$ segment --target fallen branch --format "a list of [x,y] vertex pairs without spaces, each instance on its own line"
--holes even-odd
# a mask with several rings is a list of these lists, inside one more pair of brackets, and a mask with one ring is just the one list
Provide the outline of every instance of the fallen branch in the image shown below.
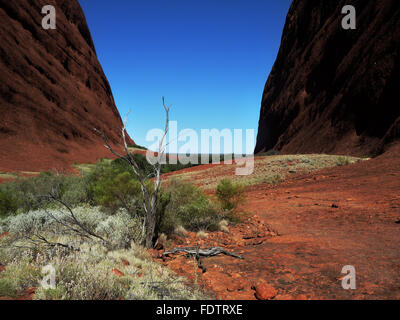
[[197,247],[179,247],[173,249],[169,251],[165,251],[162,255],[166,256],[170,254],[174,254],[182,252],[186,253],[190,255],[206,257],[210,257],[215,256],[219,254],[223,254],[237,258],[241,259],[245,259],[240,255],[238,255],[231,252],[229,252],[224,249],[220,247],[215,247],[204,249],[200,249]]
[[179,247],[173,249],[169,251],[165,251],[162,256],[167,256],[171,254],[174,254],[182,252],[186,253],[188,257],[190,255],[194,256],[197,262],[198,268],[202,269],[202,273],[204,273],[208,270],[202,265],[201,257],[210,257],[215,256],[219,254],[223,254],[237,258],[242,259],[243,259],[243,257],[239,255],[229,252],[224,249],[220,247],[215,247],[203,249],[201,249],[198,247]]

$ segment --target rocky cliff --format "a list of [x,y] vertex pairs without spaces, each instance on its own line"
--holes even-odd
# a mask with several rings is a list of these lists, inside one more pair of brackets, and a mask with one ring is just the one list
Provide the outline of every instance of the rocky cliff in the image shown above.
[[[262,100],[257,141],[255,153],[276,149],[284,153],[338,153],[360,155],[374,155],[384,152],[389,145],[400,137],[400,108],[397,95],[400,81],[400,2],[395,0],[358,0],[346,1],[294,0],[287,16],[279,52],[275,63],[265,86]],[[342,29],[342,8],[346,5],[353,5],[356,9],[356,30],[346,30]]]
[[[114,101],[111,89],[96,55],[95,48],[82,10],[77,0],[0,0],[0,171],[26,170],[35,171],[47,169],[69,168],[74,162],[92,162],[101,157],[110,156],[109,152],[104,148],[102,139],[94,133],[93,128],[104,131],[113,143],[119,142],[122,122]],[[42,7],[46,5],[53,5],[56,10],[56,30],[42,29]]]

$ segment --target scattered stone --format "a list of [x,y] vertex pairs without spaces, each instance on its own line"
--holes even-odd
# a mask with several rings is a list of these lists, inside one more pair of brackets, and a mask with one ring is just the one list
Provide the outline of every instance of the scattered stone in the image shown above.
[[27,294],[31,295],[35,294],[35,293],[37,290],[37,288],[35,287],[30,287],[26,290]]
[[129,261],[128,261],[125,259],[123,259],[122,262],[124,266],[129,266],[130,265]]
[[120,277],[124,276],[124,274],[122,272],[115,268],[113,268],[112,271],[114,274]]
[[274,298],[277,294],[277,290],[269,284],[262,282],[255,287],[255,295],[258,300],[269,300]]
[[0,239],[3,238],[7,237],[8,235],[9,237],[9,232],[2,232],[4,233],[0,234]]
[[246,285],[246,282],[241,279],[236,279],[227,285],[227,291],[229,292],[240,291],[244,289]]

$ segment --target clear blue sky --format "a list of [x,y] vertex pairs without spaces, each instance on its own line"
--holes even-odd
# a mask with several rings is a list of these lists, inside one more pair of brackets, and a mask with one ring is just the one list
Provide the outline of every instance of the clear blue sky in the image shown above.
[[178,129],[191,128],[200,132],[201,128],[232,129],[254,129],[257,135],[257,129],[261,98],[264,86],[278,52],[284,24],[291,0],[123,0],[79,0],[85,14],[95,44],[98,57],[112,88],[115,100],[122,117],[131,109],[127,131],[138,144],[147,146],[151,143],[145,141],[147,130],[154,128],[162,128],[164,124],[164,113],[160,98],[165,95],[167,103],[172,104],[170,119],[178,121]]

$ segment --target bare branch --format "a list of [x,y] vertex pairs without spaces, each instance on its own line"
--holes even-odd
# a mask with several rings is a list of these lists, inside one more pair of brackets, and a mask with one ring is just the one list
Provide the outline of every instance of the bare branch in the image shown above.
[[[102,237],[96,234],[90,230],[85,227],[76,217],[69,205],[53,195],[47,195],[49,196],[44,197],[54,201],[55,201],[63,205],[68,210],[73,221],[75,225],[79,227],[85,234],[89,235],[98,239],[99,239],[105,243],[109,242]],[[70,229],[76,232],[81,234],[79,231],[74,228],[70,227]],[[60,221],[56,219],[57,223],[58,222]],[[53,218],[55,218],[53,214]]]
[[179,247],[173,249],[169,251],[165,251],[162,255],[166,256],[170,254],[175,254],[181,252],[188,253],[186,254],[193,255],[197,255],[206,257],[210,257],[215,256],[219,254],[223,254],[237,258],[242,259],[243,259],[243,257],[239,255],[229,252],[224,249],[220,247],[215,247],[203,249],[199,249],[198,247]]
[[[157,163],[153,165],[154,173],[146,174],[140,167],[135,159],[130,152],[128,146],[126,139],[126,130],[128,114],[125,116],[121,130],[121,134],[126,155],[124,157],[114,150],[108,141],[106,135],[95,129],[95,131],[101,135],[105,143],[106,148],[110,150],[116,156],[125,160],[129,164],[140,183],[143,197],[143,206],[146,214],[143,221],[143,234],[146,247],[152,246],[152,241],[154,236],[157,217],[158,196],[161,184],[160,176],[162,165],[162,160],[165,154],[164,142],[169,129],[169,117],[170,105],[168,108],[165,102],[165,98],[163,96],[162,101],[166,116],[165,127],[163,135],[159,143],[157,158]],[[154,174],[154,186],[152,191],[149,191],[148,187],[146,184],[147,180]]]

